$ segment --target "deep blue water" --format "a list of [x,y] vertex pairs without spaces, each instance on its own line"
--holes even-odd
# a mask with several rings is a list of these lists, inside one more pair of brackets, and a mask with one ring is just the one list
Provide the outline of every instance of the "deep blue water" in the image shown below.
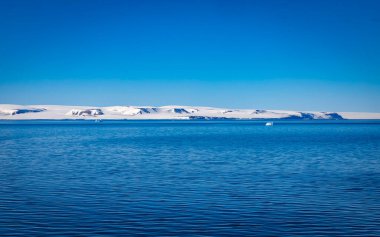
[[321,235],[380,236],[380,123],[364,121],[354,122],[278,122],[272,127],[265,127],[262,122],[233,121],[217,122],[176,122],[172,121],[150,122],[109,122],[97,123],[81,121],[4,122],[0,123],[0,235],[44,236],[49,235],[82,235],[87,236],[104,235],[197,236],[270,236]]

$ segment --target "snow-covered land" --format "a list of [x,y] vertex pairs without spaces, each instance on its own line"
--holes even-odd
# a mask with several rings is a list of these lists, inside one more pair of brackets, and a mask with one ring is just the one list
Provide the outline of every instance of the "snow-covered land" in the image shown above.
[[220,119],[303,119],[307,120],[316,119],[333,119],[337,120],[344,119],[380,119],[380,113],[341,112],[308,112],[294,111],[272,110],[240,109],[230,109],[206,107],[178,106],[164,106],[160,107],[148,106],[111,106],[107,107],[85,106],[69,106],[47,105],[24,105],[0,104],[0,119],[5,120],[49,119],[132,119],[136,120],[141,119],[192,119],[197,120]]

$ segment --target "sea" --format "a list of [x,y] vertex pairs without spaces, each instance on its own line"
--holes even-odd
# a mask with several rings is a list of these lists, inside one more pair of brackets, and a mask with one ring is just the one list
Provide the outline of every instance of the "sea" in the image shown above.
[[113,121],[0,121],[0,236],[380,236],[380,120],[309,121],[274,121],[273,126],[264,126],[266,121]]

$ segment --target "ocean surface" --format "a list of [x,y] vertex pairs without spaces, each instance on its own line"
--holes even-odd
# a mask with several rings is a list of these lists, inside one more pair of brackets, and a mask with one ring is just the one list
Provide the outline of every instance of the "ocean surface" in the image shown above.
[[380,121],[359,121],[275,122],[273,127],[265,127],[262,121],[108,121],[98,123],[83,121],[26,121],[20,122],[0,121],[0,236],[51,236],[55,235],[98,236],[127,235],[140,236],[267,236],[380,236]]

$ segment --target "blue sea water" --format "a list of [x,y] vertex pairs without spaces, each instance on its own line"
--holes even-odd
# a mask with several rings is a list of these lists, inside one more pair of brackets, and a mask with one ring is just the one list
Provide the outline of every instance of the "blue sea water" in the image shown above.
[[153,236],[313,236],[321,235],[338,236],[380,236],[380,121],[336,122],[275,122],[274,127],[264,127],[264,122],[256,121],[107,121],[100,123],[81,121],[35,121],[11,122],[1,121],[0,126],[0,236],[45,236],[49,235],[104,236],[116,235]]

